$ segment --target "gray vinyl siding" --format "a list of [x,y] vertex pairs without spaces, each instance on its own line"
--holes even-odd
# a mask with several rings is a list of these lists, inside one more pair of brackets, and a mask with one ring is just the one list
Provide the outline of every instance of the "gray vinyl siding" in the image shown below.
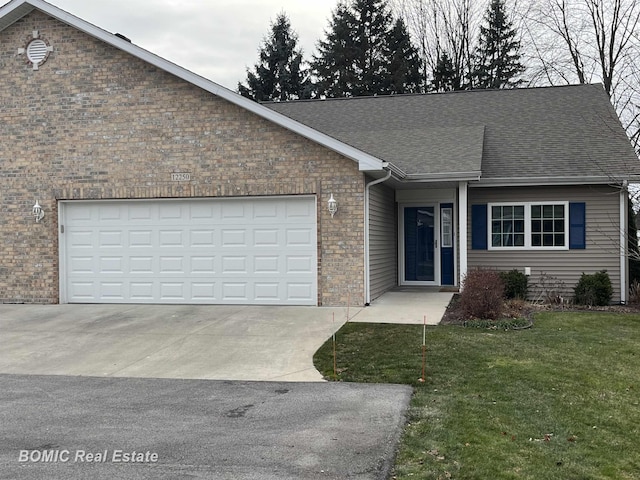
[[[531,267],[530,288],[530,297],[538,295],[543,273],[554,278],[551,282],[560,286],[564,285],[562,295],[568,298],[572,297],[574,287],[583,272],[588,274],[603,270],[607,270],[614,288],[613,302],[620,302],[620,262],[619,247],[620,231],[619,219],[620,215],[619,190],[611,187],[603,186],[578,186],[574,187],[469,188],[469,217],[468,262],[469,268],[486,267],[504,271],[515,269],[524,272],[525,267]],[[516,251],[500,250],[472,250],[471,245],[471,204],[532,202],[536,201],[584,202],[586,209],[586,248],[581,250],[520,250]]]
[[370,188],[370,204],[369,217],[370,234],[369,238],[370,244],[370,283],[371,301],[390,289],[397,285],[398,258],[397,247],[397,211],[394,191],[383,184],[378,184]]

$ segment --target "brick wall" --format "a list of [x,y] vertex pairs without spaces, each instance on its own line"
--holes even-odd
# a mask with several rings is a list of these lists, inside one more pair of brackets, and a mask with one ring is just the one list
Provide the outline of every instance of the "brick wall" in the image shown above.
[[[318,196],[318,288],[320,305],[344,305],[349,294],[353,304],[363,303],[363,223],[364,179],[356,163],[286,130],[45,15],[35,11],[0,33],[0,123],[2,130],[0,149],[0,302],[54,303],[58,301],[58,265],[57,200],[66,199],[114,199],[314,194]],[[17,49],[25,46],[36,29],[55,49],[36,72]],[[42,224],[35,224],[30,212],[36,198],[47,212]],[[331,192],[339,201],[339,213],[332,220],[325,206]],[[171,172],[191,172],[191,181],[178,183],[170,181]]]

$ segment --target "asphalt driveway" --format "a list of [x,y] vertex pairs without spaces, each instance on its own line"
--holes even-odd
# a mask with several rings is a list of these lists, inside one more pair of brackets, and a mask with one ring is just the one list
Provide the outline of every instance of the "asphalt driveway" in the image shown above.
[[322,377],[312,364],[312,355],[346,320],[341,309],[310,307],[124,305],[21,305],[1,304],[0,309],[0,373],[91,376],[287,381],[321,381]]
[[162,379],[0,375],[0,477],[19,480],[48,479],[161,479],[194,478],[226,480],[387,479],[389,474],[411,392],[408,386],[351,384],[319,382],[310,383],[244,382]]

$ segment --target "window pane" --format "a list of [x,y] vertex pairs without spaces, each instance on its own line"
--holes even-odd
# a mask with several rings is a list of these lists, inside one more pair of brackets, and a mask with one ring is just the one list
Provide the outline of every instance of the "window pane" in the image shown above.
[[550,234],[544,234],[543,237],[543,246],[553,246],[553,238],[554,236]]
[[556,234],[555,237],[555,246],[564,246],[564,234]]
[[564,218],[564,205],[555,205],[554,208],[554,217],[557,218]]
[[553,232],[553,221],[551,220],[543,220],[543,232]]
[[555,220],[554,223],[554,231],[557,233],[564,232],[564,220]]
[[553,205],[544,205],[543,208],[543,217],[546,218],[553,218]]
[[533,205],[531,208],[531,212],[532,218],[541,218],[541,206],[539,205]]
[[532,234],[532,246],[536,247],[543,246],[541,245],[542,241],[542,235],[538,234],[534,234],[533,236]]
[[506,207],[502,207],[502,216],[503,220],[506,219],[513,219],[514,215],[512,206],[504,206]]
[[520,246],[518,247],[524,246],[524,234],[516,234],[518,235],[514,235],[514,242],[515,246]]
[[524,206],[515,206],[514,208],[513,206],[514,212],[514,218],[519,219],[524,219]]
[[501,207],[497,206],[493,206],[492,209],[492,217],[493,219],[497,219],[501,218]]
[[532,221],[532,232],[534,233],[538,233],[542,231],[541,229],[542,227],[542,222],[539,220],[536,220]]
[[524,220],[518,220],[514,221],[514,232],[519,233],[524,233],[524,231],[525,225]]
[[501,243],[501,235],[499,234],[493,234],[492,237],[492,246],[494,247],[498,247],[502,246]]
[[492,233],[497,234],[501,233],[501,222],[499,221],[492,221]]

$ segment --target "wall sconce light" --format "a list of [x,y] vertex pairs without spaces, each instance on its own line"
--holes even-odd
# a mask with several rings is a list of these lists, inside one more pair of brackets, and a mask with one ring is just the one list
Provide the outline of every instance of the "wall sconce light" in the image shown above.
[[338,205],[336,200],[334,198],[332,193],[328,202],[328,210],[331,215],[332,219],[333,218],[338,209]]
[[38,223],[44,218],[44,212],[38,201],[37,199],[32,209],[32,214],[35,218],[35,222]]

